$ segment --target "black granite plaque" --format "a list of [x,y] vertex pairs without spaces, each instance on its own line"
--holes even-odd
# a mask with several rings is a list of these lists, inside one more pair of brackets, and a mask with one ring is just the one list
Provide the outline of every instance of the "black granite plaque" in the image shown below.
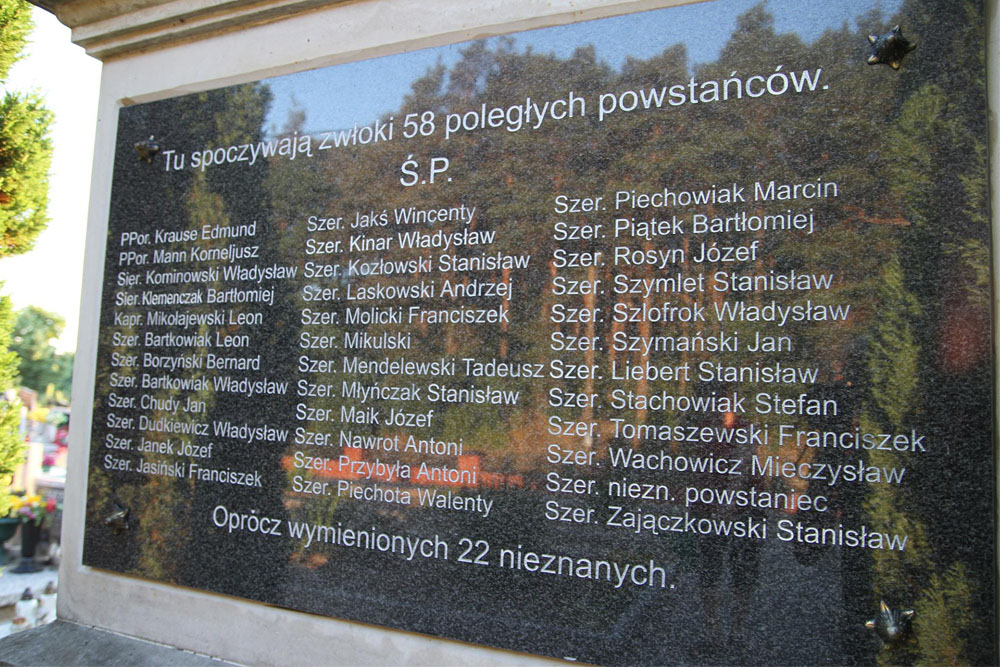
[[102,305],[84,556],[86,565],[321,614],[522,651],[599,663],[995,663],[991,289],[982,5],[926,0],[822,3],[774,1],[696,4],[383,58],[123,108],[119,117]]

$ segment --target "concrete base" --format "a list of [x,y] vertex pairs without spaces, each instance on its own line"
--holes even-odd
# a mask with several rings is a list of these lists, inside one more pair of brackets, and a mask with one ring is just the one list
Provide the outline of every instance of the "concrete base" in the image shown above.
[[175,648],[64,621],[58,620],[51,624],[18,633],[0,640],[0,664],[18,667],[91,665],[98,666],[142,666],[147,665],[193,667],[218,667],[234,664]]

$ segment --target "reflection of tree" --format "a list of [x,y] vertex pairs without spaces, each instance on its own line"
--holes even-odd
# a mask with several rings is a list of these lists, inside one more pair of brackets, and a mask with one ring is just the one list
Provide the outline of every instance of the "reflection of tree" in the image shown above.
[[[88,541],[88,563],[100,566],[115,564],[129,572],[250,596],[259,595],[279,573],[275,567],[254,576],[244,568],[238,570],[218,554],[228,551],[232,538],[212,524],[212,512],[218,503],[246,513],[260,502],[280,507],[283,476],[277,463],[282,451],[269,451],[216,437],[196,438],[136,430],[132,432],[133,471],[141,461],[193,463],[219,469],[263,472],[263,489],[220,492],[221,485],[194,481],[184,466],[180,476],[125,474],[106,485],[92,485],[91,505],[102,518],[116,502],[130,509],[130,532],[139,553],[136,560],[122,559],[124,536],[98,535]],[[124,110],[121,114],[110,227],[117,233],[126,231],[149,232],[153,229],[201,231],[204,225],[238,225],[258,220],[258,237],[250,242],[261,244],[262,262],[268,260],[279,234],[269,229],[264,184],[268,166],[219,165],[204,171],[186,169],[162,174],[162,160],[149,167],[137,162],[131,143],[150,134],[182,153],[194,147],[211,148],[259,140],[269,98],[266,88],[248,84]],[[151,419],[165,418],[210,426],[215,419],[256,423],[283,419],[288,407],[275,400],[267,410],[248,413],[245,397],[209,389],[133,391],[136,401],[144,394],[162,400],[203,402],[207,412],[149,410],[142,412]],[[211,459],[137,454],[140,436],[152,441],[171,441],[176,451],[184,440],[214,448]],[[163,334],[164,328],[146,327],[145,309],[125,312],[141,312],[139,326],[113,326],[114,306],[102,311],[102,343],[107,351],[113,334]],[[102,434],[111,371],[138,376],[138,368],[99,368],[95,432]],[[286,348],[254,335],[254,346],[242,354],[263,353],[272,365],[283,362],[267,351]],[[201,325],[173,332],[206,335],[240,333],[231,327]],[[180,355],[200,352],[197,348],[157,346],[153,353]],[[279,304],[268,316],[278,332],[288,317]],[[236,286],[221,280],[181,286],[191,290]],[[110,268],[105,288],[106,303],[113,303],[116,271]],[[100,447],[92,447],[93,465],[101,467],[106,451]],[[177,243],[168,250],[219,245],[200,240],[193,244]],[[191,313],[212,313],[219,307],[208,304],[185,309]],[[143,354],[145,347],[141,344],[133,348],[111,348],[118,352]],[[191,269],[208,268],[219,263],[189,261]],[[110,529],[97,520],[88,530],[109,533]],[[149,268],[159,271],[180,268],[167,264]],[[235,313],[253,309],[252,305],[231,307]],[[109,248],[118,248],[117,236],[109,241]],[[226,350],[208,349],[200,351],[227,354]],[[288,304],[288,299],[278,297],[275,303]],[[155,293],[172,289],[151,287]]]
[[[918,350],[911,324],[919,317],[920,309],[914,297],[905,290],[901,265],[894,255],[889,260],[882,271],[882,285],[878,292],[880,315],[873,328],[869,350],[868,370],[872,405],[860,422],[862,427],[883,431],[901,432],[910,423],[912,407],[917,390]],[[905,489],[886,484],[871,484],[865,506],[868,522],[874,526],[909,536],[906,552],[875,551],[872,577],[877,597],[898,600],[913,600],[919,595],[921,585],[913,578],[914,571],[926,574],[931,562],[923,524],[913,516],[905,499],[909,495]],[[920,455],[890,451],[871,451],[866,462],[872,466],[904,468],[909,472]]]
[[[993,628],[992,542],[985,529],[976,540],[965,532],[973,516],[990,516],[992,479],[987,462],[993,436],[979,415],[988,414],[990,310],[988,291],[990,229],[986,215],[985,174],[984,54],[968,45],[982,43],[982,8],[972,2],[946,5],[933,1],[905,3],[901,13],[925,55],[912,61],[902,77],[905,94],[886,144],[894,195],[899,198],[903,214],[912,224],[904,238],[903,283],[921,305],[920,314],[912,313],[912,341],[882,359],[904,365],[918,361],[911,391],[888,385],[875,398],[890,419],[903,419],[933,435],[935,456],[915,455],[905,461],[913,480],[890,500],[873,491],[869,501],[873,517],[890,510],[909,522],[920,539],[909,563],[880,562],[877,593],[916,608],[916,645],[886,659],[900,661],[992,663],[995,659],[992,646],[972,638]],[[968,492],[958,493],[957,480]]]
[[[980,420],[989,410],[989,270],[981,62],[957,50],[983,42],[975,12],[933,34],[924,16],[952,15],[941,3],[912,1],[903,8],[920,47],[899,72],[865,65],[864,42],[883,20],[872,14],[856,31],[844,26],[807,45],[796,35],[779,34],[762,6],[745,13],[717,61],[693,68],[698,80],[822,67],[827,89],[813,93],[614,114],[598,124],[593,114],[509,132],[502,128],[459,132],[444,140],[444,115],[566,98],[569,91],[594,103],[601,92],[654,89],[688,80],[692,69],[681,45],[613,70],[588,46],[566,58],[515,49],[507,40],[472,43],[450,70],[438,65],[414,83],[401,108],[380,120],[396,119],[394,141],[342,148],[294,160],[276,159],[257,169],[235,166],[148,180],[120,167],[114,186],[137,196],[114,198],[112,220],[138,219],[156,201],[184,202],[162,210],[163,227],[266,219],[263,242],[272,260],[338,264],[336,279],[302,279],[283,288],[259,342],[277,376],[321,382],[476,385],[490,384],[521,393],[517,404],[480,406],[412,401],[396,406],[406,410],[436,409],[433,434],[482,456],[482,470],[525,477],[529,490],[509,502],[531,505],[547,470],[544,446],[549,415],[599,423],[599,436],[567,439],[574,447],[596,451],[602,466],[591,471],[603,482],[615,474],[606,463],[609,443],[647,453],[700,454],[696,445],[639,438],[612,443],[610,418],[661,426],[714,426],[719,417],[659,411],[553,407],[547,393],[550,387],[606,397],[612,389],[692,395],[770,390],[834,397],[843,410],[834,418],[791,416],[780,420],[799,429],[927,434],[928,452],[822,450],[770,443],[761,447],[720,445],[716,455],[776,457],[788,461],[907,468],[903,485],[872,482],[830,489],[808,480],[739,480],[760,490],[828,493],[835,508],[816,525],[860,524],[909,536],[905,552],[840,550],[845,617],[858,617],[841,639],[852,660],[869,660],[875,643],[856,640],[861,622],[880,600],[916,610],[917,642],[885,655],[885,660],[990,662],[991,647],[970,637],[992,626],[991,551],[960,534],[972,525],[990,531],[989,437]],[[231,580],[235,558],[205,564],[202,556],[224,550],[226,538],[202,520],[217,502],[234,508],[268,504],[324,524],[371,515],[392,524],[431,525],[430,510],[372,509],[352,500],[313,499],[287,490],[288,480],[303,470],[283,470],[281,458],[304,448],[290,441],[284,451],[229,450],[227,465],[268,469],[267,498],[234,493],[222,500],[216,489],[165,482],[130,491],[138,506],[159,498],[162,509],[143,518],[183,532],[196,544],[185,559],[186,582],[259,596]],[[404,351],[334,349],[308,353],[317,358],[459,360],[455,376],[398,378],[368,373],[296,374],[297,335],[304,331],[335,337],[362,327],[302,325],[301,307],[337,312],[342,324],[347,307],[461,307],[510,308],[511,325],[424,324],[401,327],[412,333],[413,345]],[[177,145],[208,146],[257,140],[268,96],[260,88],[247,86],[147,107],[126,118],[125,128],[183,127],[188,134]],[[794,272],[832,275],[830,290],[615,294],[615,276],[644,279],[715,272],[689,260],[694,244],[714,240],[721,244],[762,243],[759,257],[723,268],[750,275]],[[696,189],[758,182],[837,182],[839,196],[807,201],[607,210],[597,214],[555,213],[555,196],[612,198],[616,190]],[[422,255],[531,254],[527,269],[414,273],[385,277],[346,274],[349,253],[304,257],[306,239],[348,241],[359,235],[395,239],[387,251],[364,256],[396,261]],[[794,305],[808,299],[820,305],[850,304],[851,316],[839,323],[696,323],[612,322],[613,307],[736,303]],[[683,218],[732,215],[742,208],[752,214],[813,211],[815,233],[727,233],[643,238],[614,235],[613,218]],[[752,383],[610,378],[610,364],[783,364],[817,369],[817,379],[773,388]],[[476,206],[469,230],[498,233],[493,244],[430,251],[398,248],[393,208]],[[512,282],[513,299],[415,297],[361,304],[338,299],[306,304],[301,286],[441,285],[446,281],[468,285],[474,280]],[[616,336],[715,335],[738,330],[743,344],[738,352],[691,351],[653,354],[614,349]],[[599,366],[602,374],[578,379],[467,378],[462,358],[515,364],[567,362]],[[763,547],[736,572],[745,612],[758,577],[831,577],[811,552],[795,550],[796,562],[776,564]],[[569,545],[609,539],[591,526],[557,530],[537,519],[530,507],[523,522],[477,526],[521,542]],[[450,158],[452,181],[405,189],[399,183],[400,163],[410,155],[425,165],[432,156]],[[682,540],[615,544],[615,551],[657,554],[685,574],[700,567]],[[647,251],[685,249],[689,259],[668,267],[616,265],[609,255],[616,245]],[[309,215],[353,217],[385,211],[390,225],[312,234],[304,228]],[[554,222],[605,225],[603,238],[555,241]],[[553,260],[554,249],[606,253],[601,265],[560,269]],[[404,117],[433,110],[439,129],[429,136],[401,138]],[[156,577],[174,578],[166,548],[150,545],[139,569]],[[746,347],[756,334],[791,337],[795,347],[781,355],[749,352]],[[259,408],[261,419],[293,427],[294,393]],[[364,435],[407,436],[405,428],[314,423],[307,428],[336,435],[338,427]],[[598,348],[557,353],[548,337],[551,331],[597,339]],[[604,318],[576,323],[552,321],[554,304],[599,310]],[[555,294],[553,276],[601,284],[601,289],[574,295]],[[246,413],[245,400],[214,394],[211,417]],[[310,406],[336,409],[353,401],[339,396],[301,399]],[[401,462],[448,464],[449,458],[399,454]],[[318,571],[328,558],[300,551],[299,561]],[[694,474],[664,478],[672,484],[713,484]],[[970,480],[967,505],[956,501],[955,480]],[[959,72],[938,66],[953,53],[965,63]],[[394,323],[363,327],[372,335],[400,330]],[[415,226],[424,232],[460,230],[457,224]],[[296,135],[305,123],[296,113],[283,132]]]
[[[513,361],[547,361],[553,357],[603,366],[605,378],[547,383],[603,396],[613,386],[645,392],[697,393],[697,382],[607,379],[610,361],[643,363],[643,355],[612,350],[613,335],[624,332],[647,341],[656,334],[716,333],[725,326],[597,322],[561,326],[550,319],[554,302],[610,312],[615,303],[650,306],[663,301],[710,304],[724,301],[851,304],[851,318],[844,324],[743,325],[741,336],[792,334],[796,346],[781,362],[819,368],[821,391],[837,397],[845,411],[836,424],[792,418],[798,427],[931,432],[943,446],[973,451],[982,427],[969,425],[965,444],[941,432],[942,405],[955,412],[962,403],[956,371],[980,389],[987,387],[988,361],[983,354],[943,348],[939,335],[958,337],[976,349],[989,338],[974,328],[986,321],[988,270],[981,62],[968,61],[961,93],[954,94],[953,70],[936,65],[949,56],[911,56],[902,73],[865,66],[864,38],[885,21],[873,13],[856,29],[830,30],[812,45],[774,31],[772,16],[759,6],[744,14],[717,62],[697,66],[698,80],[726,78],[732,72],[796,71],[821,65],[830,89],[799,101],[786,97],[613,115],[600,126],[584,119],[545,124],[535,129],[458,132],[446,144],[439,135],[407,142],[406,152],[450,156],[456,182],[433,189],[399,189],[392,177],[400,155],[383,147],[328,156],[327,174],[336,174],[348,208],[476,204],[475,228],[502,230],[493,248],[509,253],[532,252],[531,268],[512,275],[520,290],[510,308],[519,327],[488,329],[448,325],[417,330],[423,343],[407,356],[495,357]],[[558,269],[551,262],[553,248],[608,251],[614,243],[650,250],[690,246],[697,237],[553,242],[551,201],[556,194],[610,196],[615,189],[684,189],[773,179],[779,182],[833,181],[840,185],[840,197],[786,205],[814,210],[818,226],[813,236],[716,234],[719,243],[760,240],[765,250],[757,260],[734,267],[745,273],[800,271],[833,274],[832,289],[805,293],[726,293],[649,295],[598,293],[564,298],[552,294],[551,277],[559,275],[611,285],[616,273],[649,279],[665,273],[647,266]],[[852,613],[862,613],[884,597],[942,622],[920,625],[922,656],[936,643],[961,656],[969,622],[970,590],[987,589],[968,582],[986,571],[969,567],[938,536],[982,513],[965,513],[957,503],[948,503],[953,521],[941,521],[940,501],[950,496],[930,454],[869,451],[861,455],[867,465],[908,469],[904,485],[872,483],[833,494],[843,517],[910,537],[906,552],[879,551],[845,555],[845,571],[872,570],[872,579],[858,578],[844,593]],[[645,60],[629,59],[619,73],[601,65],[593,49],[581,48],[568,59],[513,50],[509,42],[471,44],[449,73],[439,66],[418,82],[395,118],[434,109],[440,122],[445,113],[506,106],[527,97],[540,101],[558,98],[569,90],[593,100],[600,92],[651,89],[687,79],[689,67],[682,46]],[[526,394],[514,410],[443,406],[442,423],[449,434],[462,435],[487,454],[487,464],[530,474],[542,468],[533,431],[540,431],[550,410],[537,382],[510,380],[504,384]],[[949,54],[961,44],[980,44],[979,21],[969,14],[949,25],[950,34],[925,40],[917,20],[909,24],[924,53]],[[601,339],[600,351],[554,354],[545,335],[554,329]],[[639,410],[615,415],[641,423],[700,423],[697,418]],[[773,447],[762,452],[793,460],[849,462],[844,456]],[[717,357],[697,352],[654,358],[660,363],[695,363]],[[725,206],[676,211],[678,216],[732,214]],[[741,350],[724,358],[734,364],[770,360]],[[648,220],[674,211],[629,209],[622,214]],[[777,204],[747,203],[748,214],[775,212]],[[629,442],[631,446],[655,452],[662,442]],[[604,427],[596,447],[603,456],[610,429]],[[703,270],[689,263],[674,269],[694,275]],[[593,222],[590,216],[569,217],[571,225]],[[913,1],[902,12],[915,18],[919,3]],[[594,414],[584,409],[572,416],[590,421]],[[986,444],[970,461],[983,461]],[[442,277],[469,281],[474,274]],[[850,651],[865,650],[852,638]],[[732,388],[757,391],[748,383]],[[979,608],[989,609],[984,592]]]

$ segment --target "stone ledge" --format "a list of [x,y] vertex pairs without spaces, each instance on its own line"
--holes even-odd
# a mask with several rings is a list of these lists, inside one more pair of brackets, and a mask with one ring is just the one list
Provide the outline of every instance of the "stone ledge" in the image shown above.
[[270,22],[318,7],[331,5],[344,0],[113,0],[29,0],[34,4],[53,13],[63,24],[71,28],[73,42],[85,48],[88,54],[102,60],[125,53],[159,47],[212,34]]
[[82,665],[107,666],[144,666],[148,665],[190,667],[221,667],[234,664],[183,650],[60,620],[51,624],[12,635],[0,640],[0,664],[18,667],[52,666],[56,667]]

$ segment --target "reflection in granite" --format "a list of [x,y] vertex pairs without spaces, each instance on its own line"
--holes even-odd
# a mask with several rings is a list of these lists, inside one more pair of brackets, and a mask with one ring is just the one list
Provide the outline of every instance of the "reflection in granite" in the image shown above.
[[[944,2],[905,0],[880,17],[861,3],[809,10],[783,1],[750,8],[735,2],[705,3],[418,52],[128,107],[120,112],[105,274],[84,557],[87,565],[311,612],[534,653],[598,663],[994,663],[991,297],[981,5],[960,16]],[[867,36],[900,24],[919,46],[900,71],[865,66]],[[889,610],[914,610],[906,636],[886,646],[867,627],[883,600]],[[372,112],[366,90],[394,90],[396,102]],[[152,134],[160,150],[137,160],[137,145]],[[720,40],[709,56],[695,49],[698,34]],[[392,75],[424,63],[431,65],[412,79]],[[684,25],[687,45],[662,36]],[[639,26],[643,39],[607,40]]]

